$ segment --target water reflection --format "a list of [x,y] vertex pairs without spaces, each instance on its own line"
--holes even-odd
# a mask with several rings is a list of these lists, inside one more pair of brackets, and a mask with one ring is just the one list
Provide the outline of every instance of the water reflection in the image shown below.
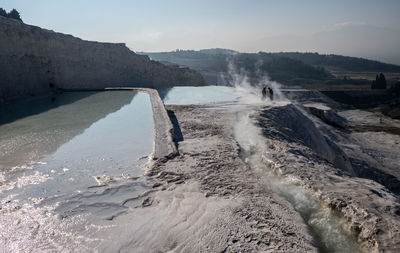
[[[50,205],[58,203],[63,203],[58,210],[62,213],[72,213],[77,208],[83,212],[91,211],[96,212],[108,207],[105,203],[110,203],[119,207],[118,212],[124,209],[120,204],[124,200],[141,193],[148,188],[142,175],[144,171],[141,167],[146,161],[153,149],[154,127],[151,104],[148,94],[123,91],[111,91],[92,95],[86,103],[79,103],[78,108],[60,111],[63,107],[57,108],[58,114],[49,110],[47,114],[36,115],[43,120],[35,119],[30,126],[39,127],[32,124],[38,124],[45,129],[51,125],[54,129],[54,136],[59,132],[65,134],[67,139],[71,137],[54,152],[46,156],[26,170],[11,170],[7,173],[2,173],[3,178],[0,182],[0,200],[4,200],[9,196],[13,196],[14,200],[20,204],[25,203],[29,204],[32,200],[40,199],[41,205]],[[115,112],[105,115],[110,110],[108,106],[117,104],[110,102],[115,100],[125,101],[126,97],[133,100]],[[63,118],[58,126],[55,122],[45,120],[50,116],[57,117],[72,119],[72,122],[64,122]],[[66,129],[73,129],[73,133],[82,132],[74,137]],[[106,116],[93,123],[91,122],[101,116]],[[51,143],[51,138],[41,144]],[[31,132],[43,137],[43,133]],[[111,207],[110,213],[116,212]],[[35,132],[41,129],[35,128]],[[99,203],[103,203],[99,208]]]
[[[50,152],[29,168],[19,171],[14,168],[5,173],[0,170],[0,227],[6,229],[0,230],[0,252],[12,252],[16,251],[29,252],[57,252],[73,248],[78,252],[89,252],[98,244],[91,234],[99,230],[103,231],[110,226],[114,218],[141,205],[145,199],[151,192],[152,186],[143,175],[144,171],[142,167],[147,161],[147,157],[153,150],[154,127],[151,104],[148,94],[128,91],[109,91],[94,94],[70,104],[58,107],[39,114],[0,126],[2,142],[4,146],[4,139],[12,141],[25,134],[23,140],[28,146],[32,141],[40,142],[39,147]],[[5,157],[16,160],[21,149],[15,149],[12,157],[9,153]],[[51,152],[46,148],[46,144],[52,145],[52,141],[57,141]],[[100,232],[99,242],[108,236]],[[59,134],[64,136],[63,140],[55,140]],[[13,133],[7,134],[6,126]],[[19,160],[14,161],[21,164]]]
[[162,100],[164,101],[164,100],[167,96],[170,91],[171,91],[172,87],[169,87],[165,88],[158,88],[157,90]]
[[35,97],[22,102],[16,104],[6,105],[0,107],[0,125],[13,122],[14,121],[34,115],[42,113],[58,107],[70,104],[87,97],[96,94],[95,92],[70,92],[66,93],[62,93],[55,95],[51,96],[39,97]]
[[158,89],[159,94],[163,100],[164,104],[175,104],[179,105],[190,104],[202,104],[220,102],[237,100],[236,99],[238,96],[234,92],[233,88],[224,86],[205,86],[201,87],[182,87],[164,88]]
[[1,113],[0,136],[0,171],[8,170],[15,166],[25,164],[31,161],[35,161],[47,154],[53,153],[63,144],[82,132],[95,122],[109,114],[118,110],[123,106],[130,103],[136,94],[134,91],[115,91],[111,92],[70,92],[60,95],[53,103],[48,99],[38,100],[7,108],[7,110],[3,109]]

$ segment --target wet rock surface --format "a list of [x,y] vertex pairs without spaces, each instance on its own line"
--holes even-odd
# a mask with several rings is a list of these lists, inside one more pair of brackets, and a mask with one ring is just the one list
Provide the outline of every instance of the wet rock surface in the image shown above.
[[[396,190],[398,177],[399,147],[398,136],[383,132],[369,132],[361,133],[342,128],[328,123],[318,108],[310,115],[300,107],[296,108],[292,105],[285,106],[270,108],[266,107],[258,111],[253,117],[264,137],[266,146],[265,161],[276,174],[291,178],[299,184],[316,192],[323,204],[337,211],[340,216],[344,217],[347,228],[355,234],[362,248],[368,252],[400,252],[400,218],[399,214],[400,202]],[[350,124],[356,120],[345,113],[339,114]],[[313,145],[319,142],[325,142],[330,145]],[[339,156],[345,164],[336,163]],[[363,125],[372,125],[364,120]]]
[[[170,250],[177,250],[188,247],[199,252],[249,252],[260,251],[283,252],[316,252],[312,238],[301,218],[294,210],[289,203],[276,194],[265,182],[240,159],[238,146],[232,135],[232,124],[235,119],[235,113],[229,110],[219,109],[206,106],[167,106],[168,111],[173,112],[176,118],[175,127],[179,127],[183,140],[179,142],[179,155],[171,159],[156,161],[148,173],[154,182],[154,188],[164,191],[178,191],[191,184],[198,184],[200,192],[207,202],[215,201],[225,203],[224,208],[214,213],[215,223],[204,224],[201,233],[197,233],[198,241],[189,247],[186,243],[177,236],[173,238],[176,242]],[[208,234],[219,232],[220,237],[215,237],[206,242],[202,240]]]
[[[330,108],[322,109],[308,106],[307,108],[311,113],[323,122],[320,122],[316,119],[312,119],[316,125],[320,125],[319,130],[324,133],[326,140],[334,143],[340,151],[335,152],[339,155],[340,154],[348,160],[350,164],[353,176],[371,179],[383,185],[398,196],[400,192],[400,172],[399,168],[400,158],[400,123],[387,117],[366,111],[356,110],[344,110],[336,111]],[[327,113],[334,116],[330,118],[340,119],[341,124],[336,124],[326,118]],[[314,150],[319,151],[315,147]]]

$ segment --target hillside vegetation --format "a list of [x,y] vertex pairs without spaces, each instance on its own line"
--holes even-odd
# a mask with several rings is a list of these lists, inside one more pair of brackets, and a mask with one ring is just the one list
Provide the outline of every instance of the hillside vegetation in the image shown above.
[[330,54],[331,55],[324,55],[316,53],[306,53],[290,52],[285,53],[273,53],[272,55],[294,59],[299,60],[307,64],[316,66],[331,67],[349,71],[360,71],[391,72],[400,72],[400,66],[380,62],[366,59],[353,57]]
[[9,12],[8,12],[2,8],[0,8],[0,16],[7,18],[9,18],[17,20],[22,22],[22,20],[19,13],[16,9],[13,9]]
[[330,85],[367,85],[371,82],[363,78],[359,80],[344,78],[337,78],[329,71],[334,70],[353,72],[371,72],[374,78],[377,73],[386,72],[400,72],[400,66],[359,58],[335,55],[323,55],[316,53],[300,53],[296,52],[282,53],[267,53],[263,52],[255,53],[241,53],[227,49],[220,49],[206,49],[197,51],[191,50],[178,50],[170,52],[150,53],[141,52],[140,54],[145,54],[155,60],[168,64],[175,64],[192,68],[198,71],[205,77],[209,84],[226,84],[220,77],[228,72],[228,67],[230,63],[237,69],[245,70],[251,78],[266,74],[273,80],[288,85],[300,85],[309,84]]

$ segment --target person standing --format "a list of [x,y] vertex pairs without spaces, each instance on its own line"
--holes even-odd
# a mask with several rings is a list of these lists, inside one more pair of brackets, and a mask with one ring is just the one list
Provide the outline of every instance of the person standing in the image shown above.
[[265,100],[266,98],[266,88],[265,86],[262,90],[262,100]]
[[269,87],[268,86],[269,95],[271,102],[273,99],[273,90]]

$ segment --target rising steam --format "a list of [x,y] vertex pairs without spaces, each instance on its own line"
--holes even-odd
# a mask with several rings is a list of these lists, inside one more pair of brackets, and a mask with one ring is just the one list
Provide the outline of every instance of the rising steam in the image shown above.
[[261,102],[261,94],[264,87],[272,89],[274,94],[272,102],[268,97],[265,102],[271,105],[273,101],[274,102],[278,102],[287,101],[286,97],[282,94],[281,90],[282,86],[281,84],[271,80],[266,72],[261,70],[262,61],[255,62],[255,69],[254,73],[250,73],[246,69],[242,68],[235,64],[234,60],[231,58],[227,58],[228,65],[228,69],[226,73],[220,75],[224,83],[235,88],[236,91],[249,103],[257,103]]

